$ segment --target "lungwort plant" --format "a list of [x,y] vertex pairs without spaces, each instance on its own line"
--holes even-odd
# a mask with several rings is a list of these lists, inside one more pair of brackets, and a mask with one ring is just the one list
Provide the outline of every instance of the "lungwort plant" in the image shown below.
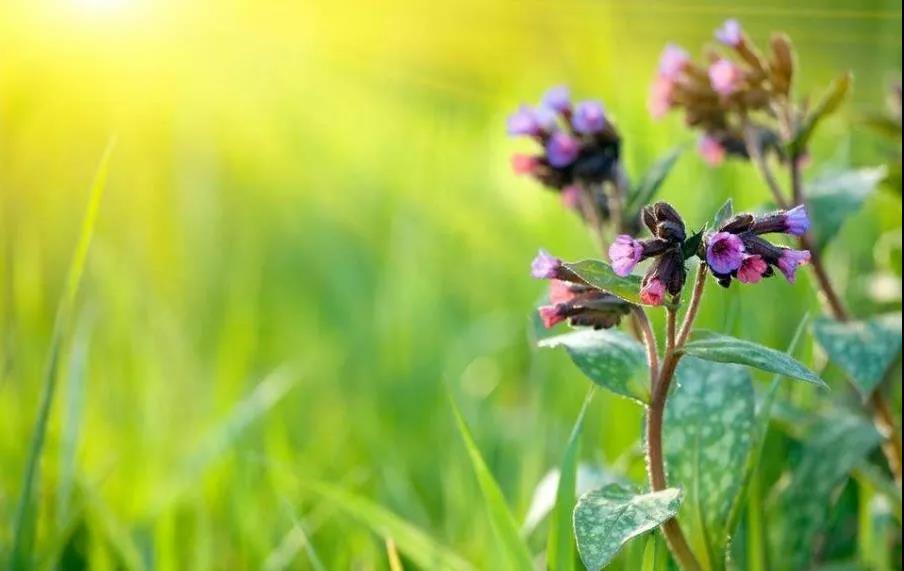
[[[573,511],[573,535],[580,558],[587,569],[603,569],[631,539],[658,527],[676,563],[684,570],[737,568],[729,553],[752,477],[761,455],[777,395],[775,382],[758,404],[750,368],[812,385],[812,401],[824,403],[834,418],[826,422],[813,411],[814,437],[805,436],[800,464],[775,493],[782,507],[762,529],[776,530],[769,538],[773,569],[807,569],[834,490],[853,471],[864,470],[866,455],[881,442],[892,482],[883,488],[900,503],[901,441],[882,381],[894,373],[901,351],[900,315],[854,318],[830,276],[821,254],[848,214],[856,210],[883,177],[882,169],[834,171],[805,184],[803,172],[810,160],[809,143],[819,123],[843,103],[852,76],[843,73],[814,105],[795,99],[796,56],[787,36],[774,35],[767,54],[761,53],[732,19],[715,32],[721,48],[709,48],[706,64],[695,63],[681,47],[666,46],[650,93],[650,112],[656,117],[676,109],[684,112],[687,126],[701,133],[699,149],[703,159],[714,167],[729,157],[749,162],[761,175],[774,203],[764,211],[735,213],[730,200],[708,220],[686,221],[672,205],[653,199],[679,154],[664,157],[633,185],[620,159],[621,135],[601,102],[572,102],[565,87],[552,88],[537,106],[523,106],[509,118],[508,133],[533,139],[542,151],[512,157],[514,172],[529,175],[551,190],[591,228],[608,260],[566,262],[542,249],[531,265],[532,277],[549,281],[548,301],[537,310],[546,329],[565,322],[576,330],[556,336],[543,335],[541,347],[564,347],[575,364],[595,384],[645,407],[642,446],[648,472],[645,490],[613,483],[580,496]],[[835,404],[820,375],[785,351],[694,326],[709,280],[753,298],[761,281],[778,278],[793,283],[804,266],[811,268],[828,314],[812,320],[813,337],[859,392],[874,426]],[[560,498],[573,499],[574,476],[560,487]],[[568,556],[548,559],[550,569],[568,568]],[[879,482],[888,477],[870,467],[870,472]],[[659,335],[652,323],[665,323]]]

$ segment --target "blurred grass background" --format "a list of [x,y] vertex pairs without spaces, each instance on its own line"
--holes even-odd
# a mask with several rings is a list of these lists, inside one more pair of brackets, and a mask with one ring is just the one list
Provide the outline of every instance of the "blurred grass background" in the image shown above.
[[[577,97],[602,98],[625,136],[625,160],[635,176],[660,154],[692,139],[675,116],[655,124],[645,113],[646,88],[663,44],[674,40],[696,53],[724,17],[738,17],[757,41],[773,30],[788,31],[800,51],[802,93],[817,90],[844,68],[855,71],[856,90],[844,113],[820,132],[812,172],[831,157],[860,166],[882,162],[882,145],[856,123],[863,114],[882,109],[888,83],[901,75],[901,5],[900,1],[636,2],[466,0],[443,4],[399,0],[338,2],[155,2],[151,0],[7,0],[0,8],[0,328],[0,554],[9,541],[54,313],[95,167],[111,134],[119,138],[74,327],[69,337],[40,478],[39,554],[103,568],[309,568],[300,528],[327,569],[387,567],[384,542],[359,522],[302,489],[306,479],[329,480],[384,505],[487,570],[503,565],[448,404],[449,386],[475,432],[479,447],[520,519],[542,474],[557,464],[588,384],[562,354],[531,350],[527,316],[544,287],[527,276],[528,261],[541,245],[569,260],[595,255],[591,239],[554,196],[509,172],[508,154],[523,146],[504,137],[504,117],[519,101],[535,101],[549,84],[568,83]],[[900,263],[900,202],[888,193],[873,197],[829,252],[831,268],[859,313],[880,309],[872,276]],[[775,279],[751,293],[712,287],[699,323],[780,347],[785,346],[803,313],[818,310],[807,276],[791,288]],[[689,151],[662,191],[697,227],[729,196],[743,209],[760,206],[768,195],[749,167],[732,163],[711,172]],[[601,393],[590,408],[583,456],[600,467],[626,462],[636,477],[642,466],[627,461],[640,433],[640,409],[626,401]]]

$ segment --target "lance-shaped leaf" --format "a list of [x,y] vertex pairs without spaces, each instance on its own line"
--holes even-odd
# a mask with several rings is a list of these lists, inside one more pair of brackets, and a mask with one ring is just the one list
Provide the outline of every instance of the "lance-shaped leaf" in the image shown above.
[[709,361],[725,363],[733,363],[745,365],[769,372],[775,373],[821,386],[826,387],[824,381],[811,370],[792,357],[785,353],[748,341],[707,331],[703,336],[688,343],[682,348],[685,354]]
[[631,191],[626,210],[629,216],[636,216],[644,206],[650,203],[667,176],[677,161],[681,153],[681,148],[676,148],[660,159],[649,168],[637,184]]
[[664,447],[671,480],[686,492],[681,509],[681,518],[697,554],[710,562],[703,568],[724,569],[725,552],[730,532],[728,525],[733,505],[742,487],[745,467],[753,436],[755,398],[751,376],[745,367],[704,361],[687,356],[681,362],[676,373],[677,386],[668,399],[665,412]]
[[673,487],[659,492],[640,494],[627,487],[616,484],[611,484],[600,489],[587,493],[580,498],[574,512],[574,526],[578,550],[582,561],[588,570],[595,571],[605,567],[629,540],[658,526],[677,515],[681,500],[681,491]]
[[774,553],[782,555],[774,559],[775,569],[789,571],[809,568],[817,537],[826,524],[836,488],[846,480],[850,471],[860,464],[881,441],[881,437],[869,422],[841,411],[835,411],[832,415],[816,425],[809,434],[798,462],[792,470],[789,484],[781,492],[768,512],[770,527],[770,541]]
[[615,393],[643,403],[649,401],[649,389],[645,380],[646,362],[645,352],[641,344],[618,330],[582,330],[542,340],[539,345],[543,347],[565,347],[572,360],[585,375],[598,385]]
[[863,322],[839,322],[827,317],[821,317],[813,323],[813,332],[818,342],[826,352],[829,358],[846,372],[860,393],[866,398],[876,387],[901,353],[902,343],[902,325],[900,313],[877,317]]
[[840,230],[845,220],[851,215],[858,211],[866,199],[886,176],[886,167],[879,167],[827,172],[806,184],[808,212],[811,219],[815,244],[818,249],[823,249]]
[[733,216],[733,202],[729,197],[726,201],[714,215],[710,225],[713,230],[717,230]]
[[572,263],[565,263],[564,266],[588,284],[602,290],[607,291],[629,302],[639,304],[640,277],[631,275],[626,277],[618,276],[610,266],[604,262],[597,260],[584,260]]

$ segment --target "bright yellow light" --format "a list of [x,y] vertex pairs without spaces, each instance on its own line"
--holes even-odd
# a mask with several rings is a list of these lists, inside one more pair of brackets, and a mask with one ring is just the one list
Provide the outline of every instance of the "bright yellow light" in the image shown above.
[[96,12],[103,12],[118,11],[123,9],[134,2],[133,0],[72,0],[73,5],[80,10]]

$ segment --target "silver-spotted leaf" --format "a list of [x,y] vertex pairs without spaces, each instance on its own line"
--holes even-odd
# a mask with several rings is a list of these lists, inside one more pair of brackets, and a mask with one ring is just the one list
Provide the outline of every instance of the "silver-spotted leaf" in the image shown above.
[[839,322],[827,317],[821,317],[813,323],[813,332],[818,342],[823,348],[830,359],[847,373],[860,393],[865,397],[869,395],[881,381],[901,352],[902,344],[902,325],[900,313],[877,317],[863,322]]
[[629,302],[639,304],[640,277],[630,275],[626,277],[618,276],[610,265],[598,260],[589,259],[572,263],[567,263],[563,265],[587,283],[597,288],[611,293]]
[[768,511],[770,526],[770,541],[773,553],[783,555],[772,562],[777,571],[793,571],[809,568],[819,534],[827,523],[836,488],[844,482],[851,471],[862,462],[881,441],[881,437],[872,425],[866,420],[841,411],[837,411],[819,423],[810,431],[799,460],[792,469],[789,483],[781,492]]
[[746,368],[735,365],[709,362],[686,356],[676,371],[677,386],[667,401],[665,417],[664,446],[671,482],[686,491],[681,510],[681,520],[698,555],[709,560],[705,568],[720,569],[724,566],[725,552],[730,532],[728,528],[732,508],[742,487],[745,467],[752,442],[755,413],[755,397],[751,376]]
[[647,370],[645,352],[641,344],[618,330],[581,330],[542,340],[538,345],[550,348],[564,346],[572,360],[585,375],[598,385],[617,394],[645,403],[649,400],[649,388],[645,378]]
[[817,249],[823,249],[840,230],[845,220],[859,209],[866,199],[886,176],[886,167],[877,167],[840,171],[831,171],[806,184],[808,213],[812,221],[812,230]]
[[685,354],[709,361],[725,363],[733,363],[745,365],[769,372],[775,373],[825,387],[824,381],[812,371],[792,357],[783,352],[748,341],[707,331],[701,338],[695,339],[684,346],[683,350]]
[[681,491],[673,487],[659,492],[640,494],[630,488],[616,484],[611,484],[600,489],[587,493],[580,498],[574,512],[574,526],[578,551],[587,570],[595,571],[605,567],[629,540],[658,526],[677,515],[681,500]]

